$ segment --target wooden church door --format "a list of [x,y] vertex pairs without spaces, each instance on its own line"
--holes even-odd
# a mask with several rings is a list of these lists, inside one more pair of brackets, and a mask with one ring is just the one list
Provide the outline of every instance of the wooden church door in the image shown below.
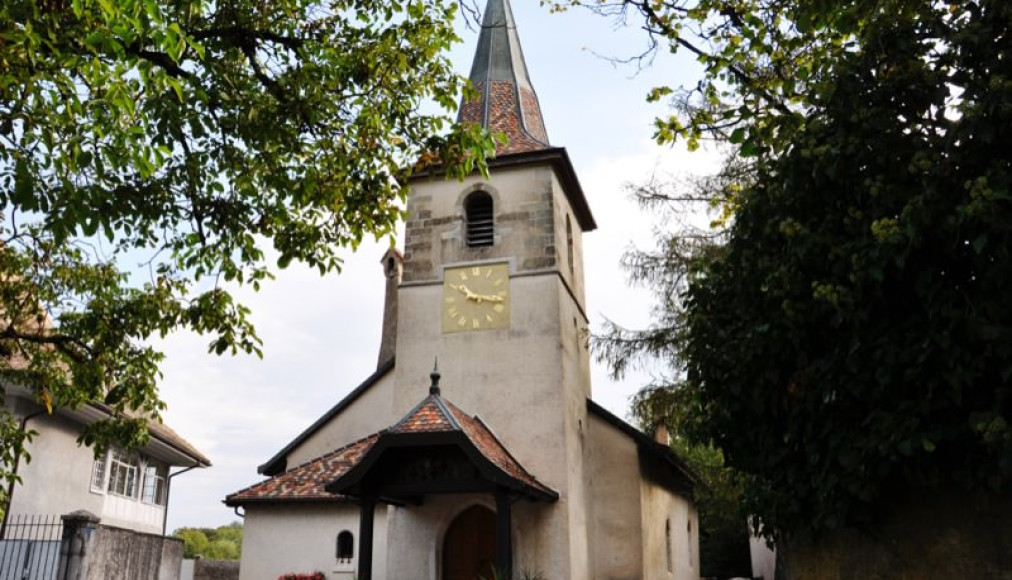
[[459,514],[450,525],[445,535],[443,546],[443,580],[470,580],[485,579],[492,580],[492,570],[495,559],[495,513],[480,504],[468,508]]

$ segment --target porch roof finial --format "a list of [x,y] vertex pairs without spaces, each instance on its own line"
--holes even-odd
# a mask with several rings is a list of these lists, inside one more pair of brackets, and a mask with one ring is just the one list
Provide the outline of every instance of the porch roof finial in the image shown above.
[[436,357],[434,363],[433,371],[430,374],[431,382],[429,390],[430,395],[440,395],[441,391],[439,385],[439,381],[441,377],[438,368],[438,357]]

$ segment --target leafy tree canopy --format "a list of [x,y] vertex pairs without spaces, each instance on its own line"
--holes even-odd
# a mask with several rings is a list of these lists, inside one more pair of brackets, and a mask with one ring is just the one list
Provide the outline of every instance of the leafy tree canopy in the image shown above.
[[[107,405],[114,419],[88,428],[84,443],[141,443],[146,436],[142,416],[156,417],[162,406],[157,396],[159,354],[147,340],[182,328],[211,336],[210,351],[260,353],[260,343],[243,307],[227,291],[240,284],[258,285],[295,259],[326,273],[340,269],[342,252],[354,247],[367,235],[390,235],[400,215],[404,181],[417,163],[440,163],[459,175],[481,166],[493,143],[475,128],[451,128],[444,114],[425,114],[426,102],[453,108],[465,82],[452,71],[444,52],[457,38],[452,27],[457,4],[453,0],[311,1],[13,0],[0,4],[0,355],[0,381],[8,388],[28,389],[47,410],[93,403]],[[1,476],[5,478],[26,437],[7,410],[0,412]]]
[[1012,5],[1000,0],[852,2],[625,2],[645,17],[652,38],[698,53],[708,75],[698,86],[681,94],[675,116],[658,122],[660,140],[714,136],[730,140],[738,153],[720,176],[703,182],[690,195],[646,188],[652,202],[704,201],[721,207],[729,218],[712,237],[665,233],[656,252],[631,255],[634,278],[655,288],[658,297],[657,326],[639,334],[616,330],[601,342],[618,369],[639,357],[661,357],[672,364],[669,379],[646,393],[685,411],[678,425],[697,442],[716,442],[729,464],[749,478],[745,502],[773,534],[800,534],[872,522],[877,509],[912,488],[974,489],[1007,494],[1012,478],[1012,433],[1008,425],[1012,368],[1012,307],[1005,297],[1010,268],[1012,156],[1006,146],[1012,135]]

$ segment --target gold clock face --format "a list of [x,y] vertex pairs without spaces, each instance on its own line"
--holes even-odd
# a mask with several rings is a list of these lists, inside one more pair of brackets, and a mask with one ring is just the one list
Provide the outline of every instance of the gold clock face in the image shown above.
[[444,271],[443,304],[443,332],[455,332],[509,328],[510,320],[510,284],[508,263],[449,268]]

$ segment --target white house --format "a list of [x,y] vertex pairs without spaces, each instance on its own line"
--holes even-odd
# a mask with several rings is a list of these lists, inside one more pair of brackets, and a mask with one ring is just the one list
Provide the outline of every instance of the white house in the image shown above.
[[549,145],[538,101],[529,77],[508,0],[489,0],[470,77],[481,97],[462,106],[460,118],[506,134],[510,141],[498,149],[487,180],[476,174],[463,181],[446,180],[437,172],[416,177],[411,183],[404,253],[389,251],[382,261],[388,284],[383,338],[377,371],[258,469],[269,478],[226,497],[225,504],[245,509],[242,580],[274,580],[284,573],[323,572],[330,579],[465,580],[491,576],[494,569],[550,580],[678,580],[698,578],[698,520],[692,498],[695,476],[669,449],[592,402],[581,236],[597,226],[565,149]]
[[21,461],[15,468],[23,483],[8,487],[9,501],[2,524],[3,532],[7,531],[8,524],[22,516],[59,516],[83,509],[99,517],[103,524],[146,533],[163,534],[172,477],[192,468],[209,466],[211,461],[167,426],[153,421],[149,423],[150,442],[140,450],[111,449],[96,461],[93,448],[78,445],[77,440],[82,426],[110,416],[108,410],[99,405],[86,405],[77,410],[57,409],[51,415],[25,390],[10,386],[6,391],[6,407],[28,429],[39,433],[26,448],[31,457],[30,461]]

